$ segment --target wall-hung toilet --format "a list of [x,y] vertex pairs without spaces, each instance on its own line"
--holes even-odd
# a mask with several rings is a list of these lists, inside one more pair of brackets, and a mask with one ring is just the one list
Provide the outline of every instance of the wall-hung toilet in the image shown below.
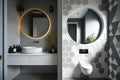
[[90,75],[92,72],[93,68],[91,64],[87,62],[83,61],[79,61],[79,65],[81,70],[84,75]]

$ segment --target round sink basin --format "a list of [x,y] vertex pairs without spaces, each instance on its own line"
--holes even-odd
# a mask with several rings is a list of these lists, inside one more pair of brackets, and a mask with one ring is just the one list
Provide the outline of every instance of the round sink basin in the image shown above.
[[33,47],[29,46],[27,47],[23,47],[22,50],[23,53],[31,54],[31,53],[35,54],[33,53],[38,53],[42,52],[43,49],[40,47]]

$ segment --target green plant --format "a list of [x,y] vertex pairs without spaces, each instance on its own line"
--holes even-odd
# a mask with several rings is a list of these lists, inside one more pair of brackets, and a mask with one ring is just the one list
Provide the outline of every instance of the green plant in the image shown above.
[[87,43],[91,43],[95,40],[94,33],[90,35],[87,37]]

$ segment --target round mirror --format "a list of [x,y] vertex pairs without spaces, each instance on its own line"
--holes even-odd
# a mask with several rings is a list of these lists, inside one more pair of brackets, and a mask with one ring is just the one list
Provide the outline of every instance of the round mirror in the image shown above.
[[100,17],[94,10],[86,8],[82,9],[78,9],[73,12],[68,18],[67,23],[68,28],[68,32],[71,38],[78,43],[84,44],[88,44],[93,42],[98,39],[102,31],[102,21]]
[[20,20],[21,30],[25,36],[26,36],[32,39],[40,39],[44,37],[49,33],[51,26],[51,22],[49,17],[46,12],[40,9],[36,8],[32,8],[27,10],[22,14],[22,15]]

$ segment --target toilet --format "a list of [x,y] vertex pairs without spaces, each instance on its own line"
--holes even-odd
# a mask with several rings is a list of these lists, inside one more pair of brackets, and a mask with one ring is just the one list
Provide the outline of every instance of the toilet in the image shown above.
[[91,74],[93,69],[92,65],[88,62],[83,61],[79,61],[79,65],[81,70],[84,75],[90,75]]

